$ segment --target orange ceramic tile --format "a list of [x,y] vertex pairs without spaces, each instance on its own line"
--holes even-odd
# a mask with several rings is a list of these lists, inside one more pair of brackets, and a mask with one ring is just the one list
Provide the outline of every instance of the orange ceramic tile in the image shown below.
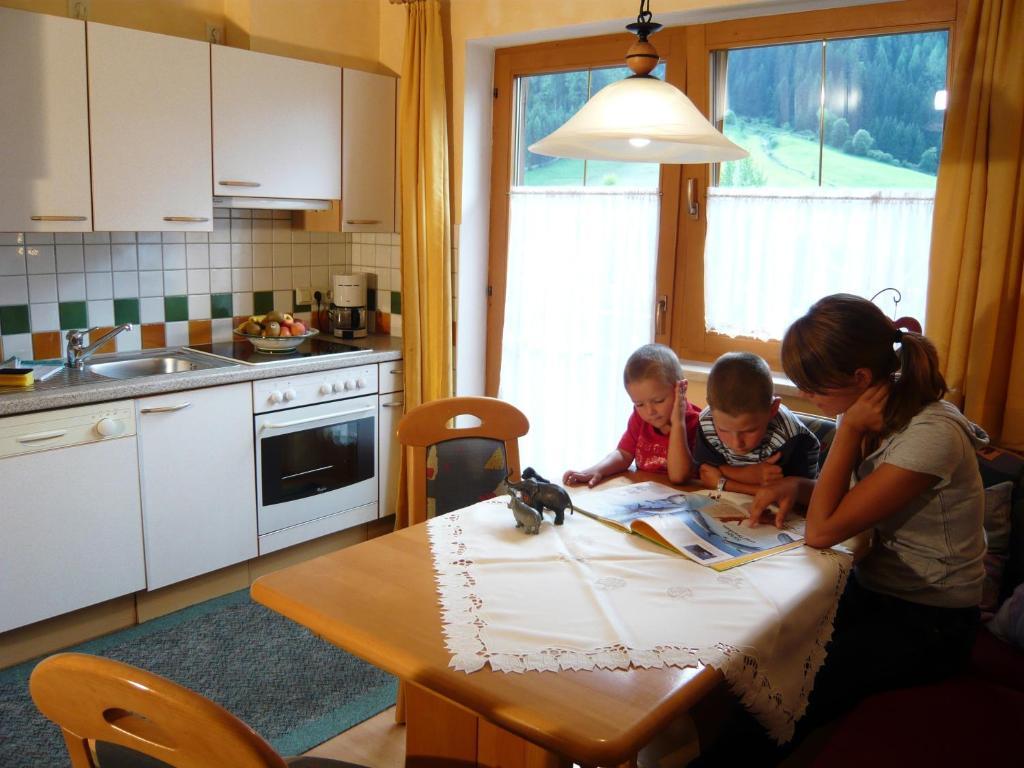
[[375,329],[377,333],[388,334],[390,333],[390,323],[391,317],[390,313],[386,313],[378,311],[376,313],[376,320]]
[[166,346],[166,342],[165,327],[163,323],[155,323],[151,324],[142,324],[141,331],[142,345],[143,349],[161,348]]
[[55,358],[60,358],[62,354],[61,347],[61,334],[57,331],[52,331],[48,332],[38,332],[32,334],[32,342],[33,358],[40,360]]
[[188,324],[189,326],[189,344],[208,344],[212,342],[212,320],[190,320]]
[[[116,353],[116,340],[113,338],[95,350],[94,354]],[[90,345],[94,341],[113,330],[113,327],[96,327],[89,336],[89,341]]]

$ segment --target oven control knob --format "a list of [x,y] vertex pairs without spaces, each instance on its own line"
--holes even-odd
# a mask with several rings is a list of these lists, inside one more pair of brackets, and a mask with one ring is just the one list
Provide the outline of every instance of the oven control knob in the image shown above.
[[355,388],[356,384],[351,380],[345,380],[344,385],[346,390],[351,390]]
[[360,389],[365,388],[366,388],[367,384],[366,380],[362,378],[358,378],[356,381],[356,387]]
[[97,434],[103,437],[111,437],[120,434],[123,430],[122,424],[114,418],[106,417],[99,420],[94,427]]
[[296,392],[292,389],[287,389],[283,394],[285,400],[289,402],[295,400],[297,396]]
[[325,382],[320,385],[319,389],[320,395],[327,395],[332,394],[333,390],[332,386],[329,382]]
[[284,400],[282,393],[276,390],[269,393],[269,401],[275,404],[280,403]]
[[344,384],[340,381],[336,381],[333,386],[333,391],[336,393],[342,393],[345,388]]

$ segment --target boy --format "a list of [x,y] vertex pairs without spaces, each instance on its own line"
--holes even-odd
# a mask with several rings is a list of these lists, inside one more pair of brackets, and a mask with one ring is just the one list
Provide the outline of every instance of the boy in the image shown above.
[[700,414],[694,457],[702,484],[709,488],[753,494],[760,488],[786,476],[818,477],[819,441],[776,396],[769,367],[761,357],[744,351],[721,355],[712,367],[707,380],[707,406]]

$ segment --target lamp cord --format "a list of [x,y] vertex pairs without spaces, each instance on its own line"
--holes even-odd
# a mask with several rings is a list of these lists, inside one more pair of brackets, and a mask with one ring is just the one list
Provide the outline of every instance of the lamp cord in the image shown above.
[[637,18],[637,23],[646,23],[650,22],[653,16],[652,12],[649,9],[650,0],[640,0],[639,12]]

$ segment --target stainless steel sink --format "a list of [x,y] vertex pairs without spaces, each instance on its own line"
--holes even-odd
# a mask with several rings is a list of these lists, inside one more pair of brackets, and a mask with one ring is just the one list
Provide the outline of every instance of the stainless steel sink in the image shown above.
[[165,374],[195,370],[201,367],[193,362],[182,358],[169,357],[155,357],[99,363],[87,366],[94,373],[108,378],[119,379],[127,379],[145,376]]

